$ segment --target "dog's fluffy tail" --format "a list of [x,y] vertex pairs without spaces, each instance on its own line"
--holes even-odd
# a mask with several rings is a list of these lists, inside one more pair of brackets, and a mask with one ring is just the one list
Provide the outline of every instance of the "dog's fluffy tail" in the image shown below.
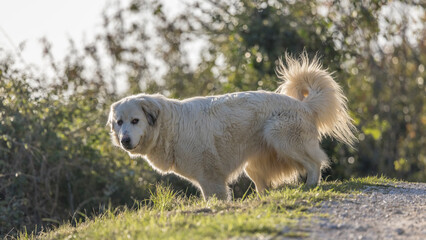
[[316,123],[321,137],[328,135],[336,138],[352,147],[355,141],[357,140],[354,134],[356,130],[348,113],[346,104],[347,100],[341,88],[333,79],[326,69],[323,69],[316,56],[310,61],[305,51],[300,56],[300,60],[294,58],[286,53],[285,55],[286,67],[280,58],[279,64],[276,70],[278,77],[284,81],[277,90],[278,93],[285,94],[301,101],[306,104],[309,109],[316,115]]

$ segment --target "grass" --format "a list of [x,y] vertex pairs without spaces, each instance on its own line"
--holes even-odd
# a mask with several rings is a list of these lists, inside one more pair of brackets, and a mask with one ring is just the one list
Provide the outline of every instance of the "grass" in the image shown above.
[[342,182],[325,182],[315,188],[308,188],[304,186],[291,186],[273,190],[262,195],[254,193],[229,202],[225,202],[212,199],[206,202],[196,197],[185,197],[181,194],[172,191],[170,187],[158,185],[155,192],[151,193],[151,199],[146,203],[141,203],[134,209],[111,209],[102,215],[77,224],[64,224],[55,229],[35,236],[22,231],[18,239],[144,239],[223,239],[235,237],[267,237],[279,236],[297,238],[307,237],[308,233],[303,231],[304,226],[299,224],[309,224],[309,219],[318,215],[307,210],[326,200],[342,198],[358,194],[363,187],[370,185],[388,185],[396,181],[382,177],[368,177],[353,179]]

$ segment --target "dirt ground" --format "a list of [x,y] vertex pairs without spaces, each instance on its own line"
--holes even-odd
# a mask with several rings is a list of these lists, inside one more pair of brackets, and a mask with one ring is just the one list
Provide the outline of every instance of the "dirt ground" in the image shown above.
[[405,239],[413,239],[426,240],[426,183],[399,183],[385,186],[369,186],[364,189],[362,194],[345,200],[327,201],[312,210],[320,215],[324,214],[328,217],[320,217],[311,219],[311,227],[303,230],[309,235],[308,239]]

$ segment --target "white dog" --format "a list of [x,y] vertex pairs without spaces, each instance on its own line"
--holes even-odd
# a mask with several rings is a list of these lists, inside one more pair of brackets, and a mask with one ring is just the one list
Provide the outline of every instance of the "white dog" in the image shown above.
[[109,121],[113,143],[128,152],[133,157],[144,156],[153,168],[162,173],[172,172],[190,181],[200,188],[205,199],[215,195],[219,199],[229,199],[229,192],[227,184],[236,179],[242,172],[246,173],[255,184],[256,190],[260,192],[269,187],[296,180],[302,175],[307,174],[306,185],[315,186],[320,182],[322,168],[328,166],[328,158],[320,147],[319,142],[324,135],[329,135],[351,146],[356,139],[354,135],[355,129],[347,112],[346,100],[341,89],[328,72],[322,68],[317,59],[309,61],[306,54],[302,54],[299,61],[286,54],[287,68],[280,59],[277,74],[285,82],[274,92],[258,91],[242,92],[213,96],[192,98],[181,101],[167,98],[159,94],[153,95],[139,94],[122,99],[111,106]]

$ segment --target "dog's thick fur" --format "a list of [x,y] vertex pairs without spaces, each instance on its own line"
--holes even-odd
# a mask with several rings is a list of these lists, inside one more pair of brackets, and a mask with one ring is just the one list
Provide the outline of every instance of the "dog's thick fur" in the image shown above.
[[172,172],[190,181],[201,189],[204,198],[215,196],[220,199],[230,198],[227,184],[234,180],[244,171],[254,183],[258,192],[275,185],[297,180],[300,175],[306,175],[306,185],[316,186],[321,180],[321,169],[328,166],[328,158],[320,147],[319,142],[323,136],[329,135],[351,146],[356,139],[354,135],[355,129],[347,112],[346,100],[341,89],[328,72],[322,68],[317,59],[309,61],[305,53],[298,60],[286,55],[287,68],[280,59],[277,74],[284,82],[275,92],[257,91],[241,92],[217,96],[197,97],[181,101],[167,98],[159,94],[153,95],[139,94],[122,99],[111,106],[109,121],[113,143],[120,146],[132,156],[144,156],[153,168],[162,173]]

